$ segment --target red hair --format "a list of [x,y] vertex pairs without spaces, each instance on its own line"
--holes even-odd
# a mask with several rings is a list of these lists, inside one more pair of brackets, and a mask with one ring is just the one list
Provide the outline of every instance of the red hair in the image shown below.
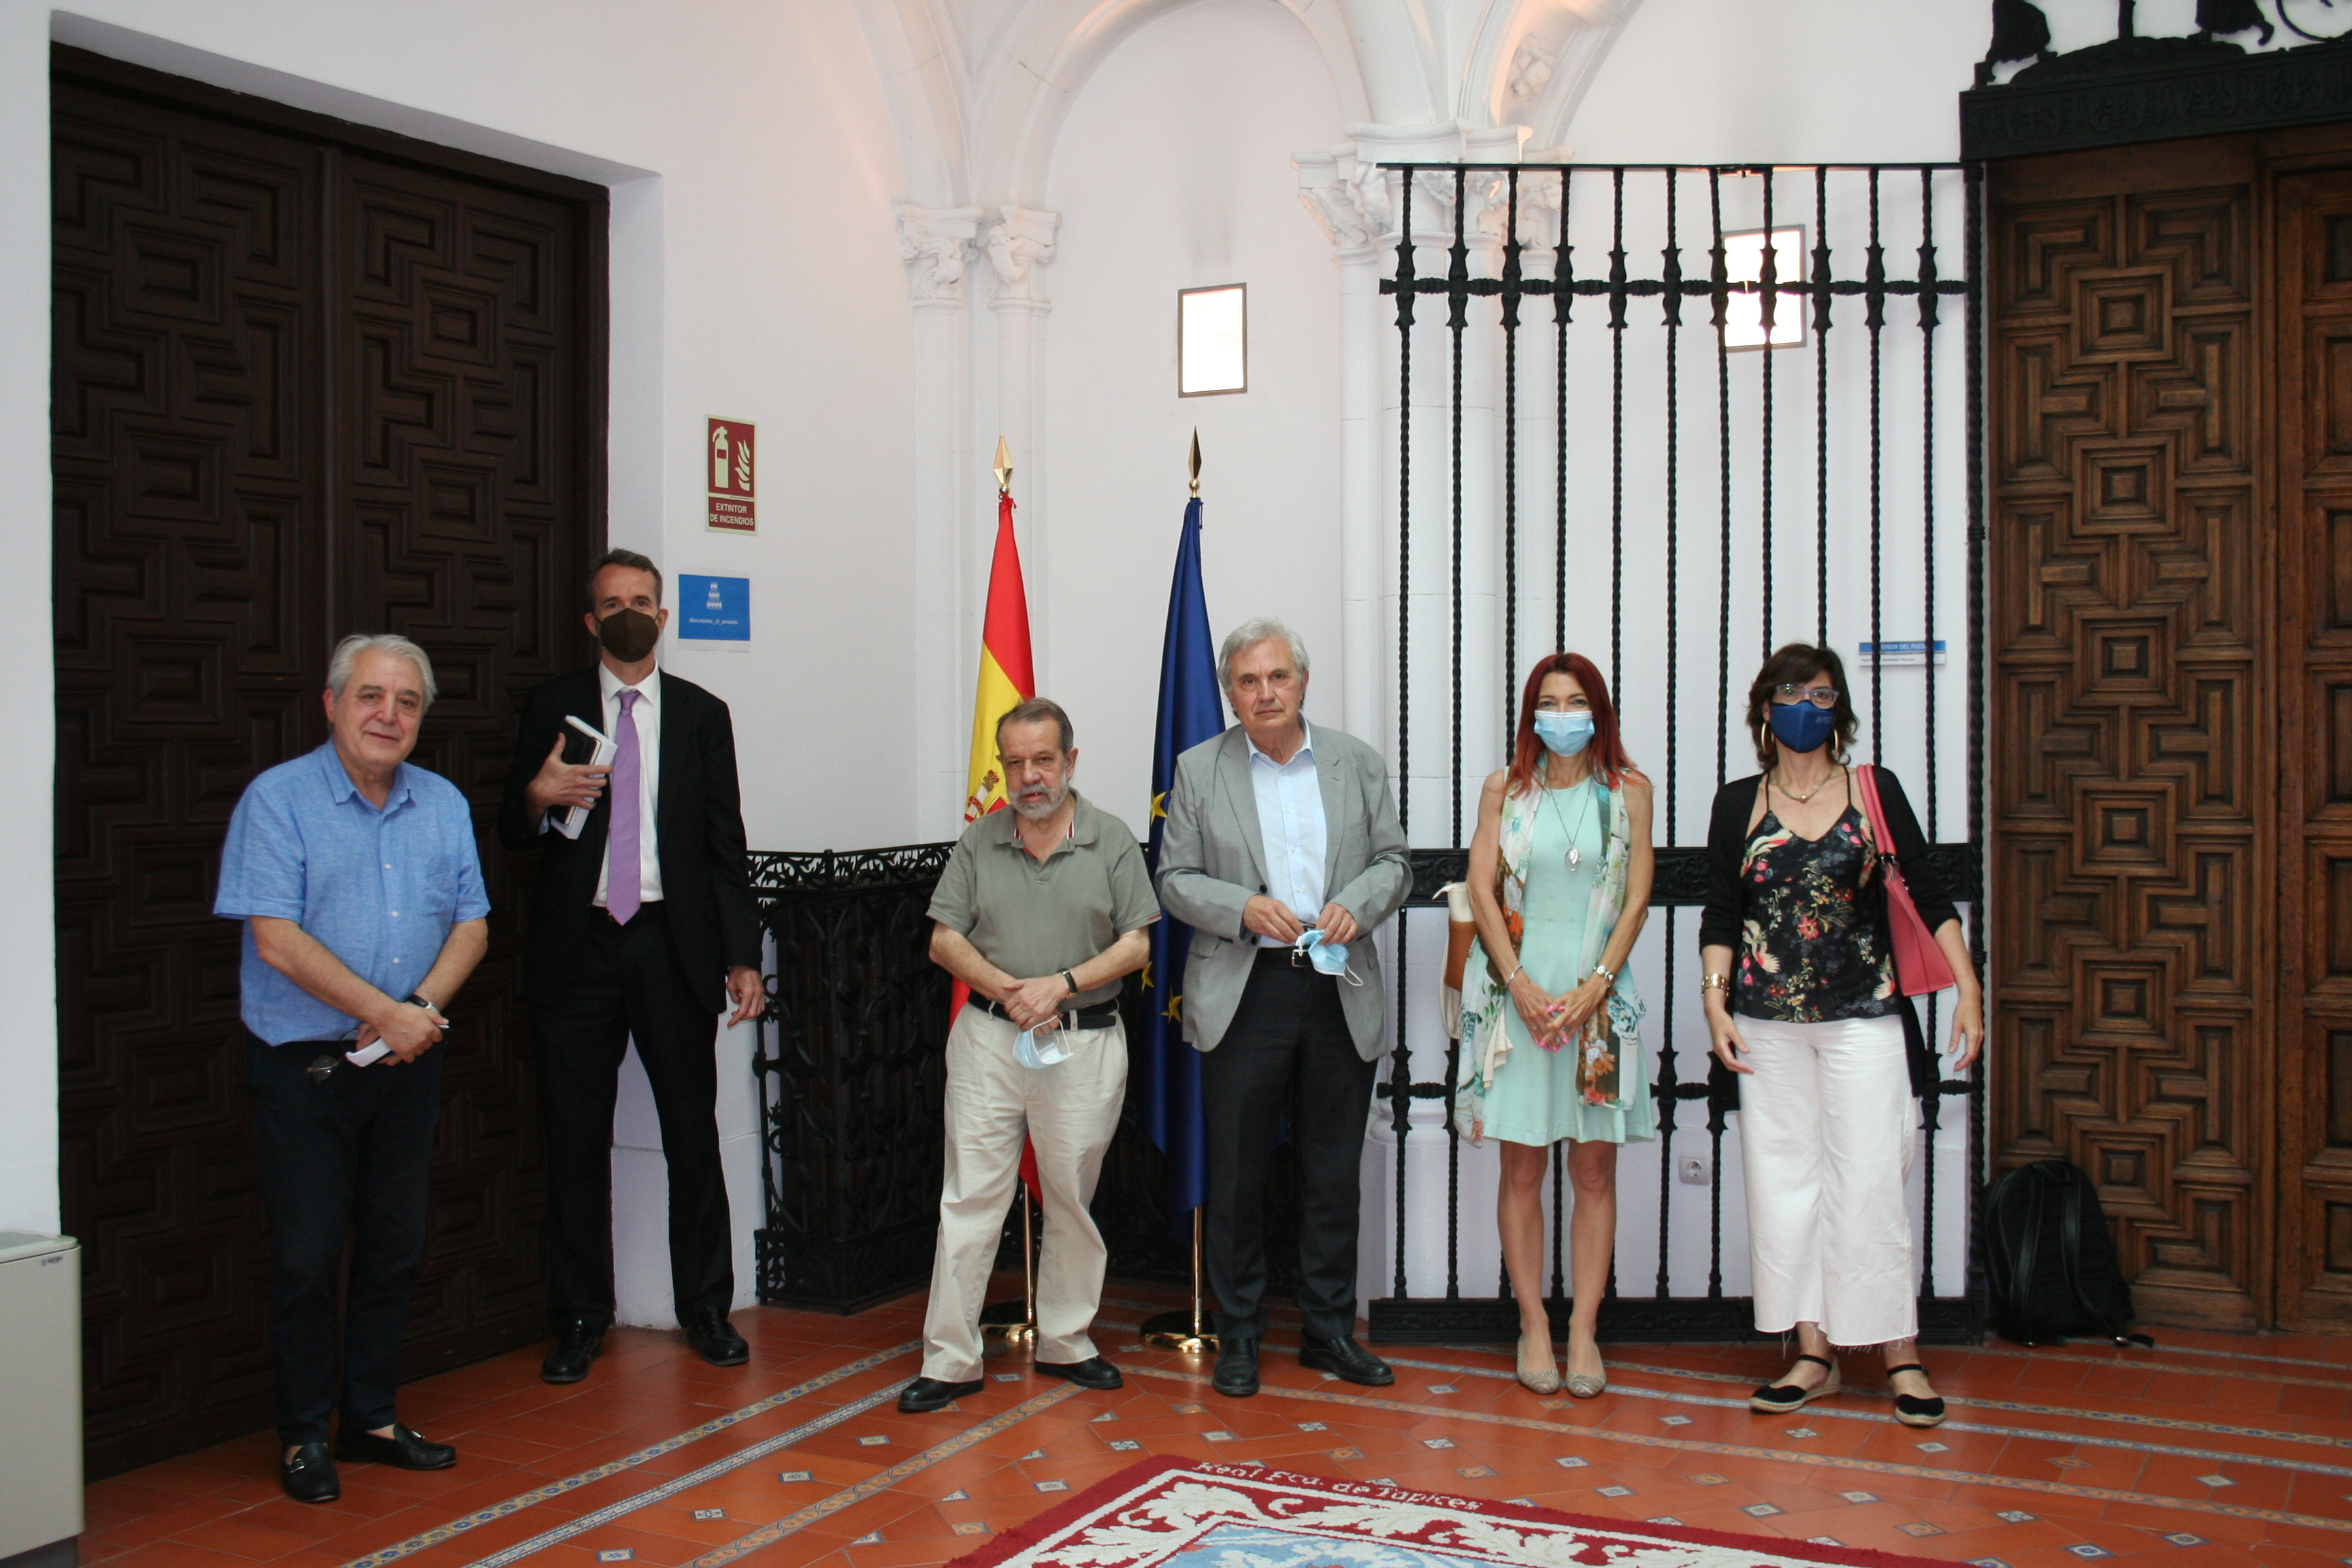
[[1512,758],[1507,773],[1507,794],[1516,795],[1532,790],[1545,749],[1535,733],[1534,721],[1543,680],[1555,672],[1570,675],[1579,682],[1591,705],[1594,731],[1584,755],[1606,787],[1617,789],[1633,764],[1623,747],[1617,717],[1605,680],[1595,665],[1582,655],[1571,652],[1550,655],[1538,661],[1527,679],[1520,706]]

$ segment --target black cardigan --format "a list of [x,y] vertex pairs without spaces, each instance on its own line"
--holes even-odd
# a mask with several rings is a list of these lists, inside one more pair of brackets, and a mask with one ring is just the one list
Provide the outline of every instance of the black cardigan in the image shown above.
[[[1718,790],[1712,807],[1708,837],[1709,893],[1702,912],[1698,938],[1701,946],[1720,945],[1740,950],[1747,893],[1741,868],[1761,774],[1730,782]],[[1927,844],[1898,780],[1884,767],[1875,770],[1879,795],[1906,883],[1930,933],[1958,916],[1949,892],[1927,855]],[[1858,780],[1854,787],[1854,807],[1864,810]]]

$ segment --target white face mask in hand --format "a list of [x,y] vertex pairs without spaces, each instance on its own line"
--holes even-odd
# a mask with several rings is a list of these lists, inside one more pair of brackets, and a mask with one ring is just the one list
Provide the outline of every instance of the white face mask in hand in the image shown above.
[[1063,1042],[1064,1029],[1057,1026],[1042,1031],[1045,1037],[1041,1047],[1038,1037],[1041,1031],[1033,1029],[1021,1031],[1014,1044],[1014,1054],[1019,1064],[1033,1070],[1042,1070],[1066,1059],[1073,1054]]
[[1349,984],[1360,986],[1364,983],[1348,970],[1346,944],[1328,942],[1319,928],[1307,928],[1294,945],[1307,955],[1311,965],[1319,973],[1346,980]]

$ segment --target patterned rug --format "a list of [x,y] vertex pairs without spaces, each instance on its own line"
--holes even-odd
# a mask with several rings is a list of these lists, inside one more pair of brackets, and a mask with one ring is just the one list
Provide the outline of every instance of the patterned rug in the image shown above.
[[1339,1480],[1268,1468],[1155,1458],[1130,1468],[950,1564],[949,1568],[1475,1568],[1479,1565],[1538,1568],[1796,1568],[1808,1564],[1849,1564],[1863,1568],[1923,1568],[1923,1558],[1561,1513],[1539,1508]]

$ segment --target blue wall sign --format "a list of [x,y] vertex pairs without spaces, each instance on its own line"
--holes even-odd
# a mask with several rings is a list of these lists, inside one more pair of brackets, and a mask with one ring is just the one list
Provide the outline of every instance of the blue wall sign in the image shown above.
[[677,636],[683,639],[730,642],[750,641],[750,578],[744,577],[680,574],[677,579]]

